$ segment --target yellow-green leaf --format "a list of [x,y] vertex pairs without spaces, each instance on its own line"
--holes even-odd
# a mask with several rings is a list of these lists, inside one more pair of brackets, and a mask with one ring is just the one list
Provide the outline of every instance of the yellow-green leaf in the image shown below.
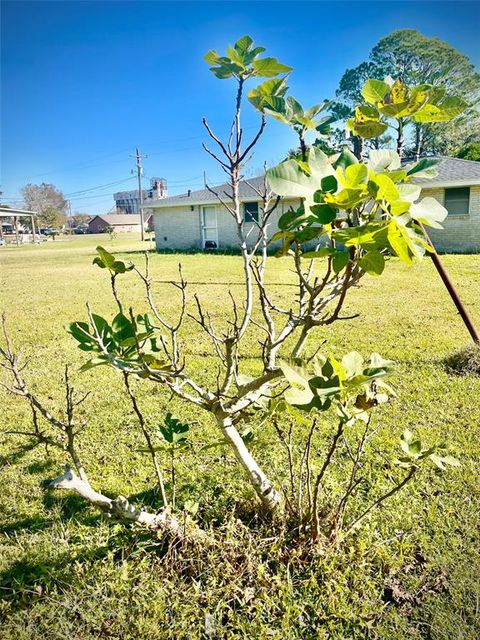
[[371,104],[375,104],[382,101],[385,96],[389,92],[389,88],[388,84],[382,81],[371,79],[367,81],[362,89],[362,95],[367,102]]

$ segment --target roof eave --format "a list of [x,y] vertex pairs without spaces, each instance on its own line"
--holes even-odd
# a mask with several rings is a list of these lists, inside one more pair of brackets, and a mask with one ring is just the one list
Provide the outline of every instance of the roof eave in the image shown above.
[[[185,197],[185,201],[180,201],[168,202],[164,200],[142,205],[144,209],[149,209],[153,210],[189,206],[208,206],[221,204],[218,199],[204,200],[199,201]],[[431,180],[419,181],[412,180],[412,183],[424,188],[443,188],[467,186],[480,186],[480,177],[476,178],[445,180]],[[263,200],[256,194],[250,197],[240,196],[240,202],[251,202],[256,201],[260,202]],[[295,196],[284,196],[284,199],[295,199]]]
[[451,187],[472,186],[480,186],[480,177],[477,178],[464,179],[448,180],[444,180],[440,181],[436,180],[421,182],[411,182],[423,188],[447,188]]
[[[188,200],[186,198],[186,201],[182,202],[177,201],[169,203],[164,201],[160,202],[152,203],[143,206],[144,209],[157,209],[188,206],[198,206],[221,205],[222,203],[217,199],[213,199],[208,201]],[[242,196],[239,198],[240,202],[262,202],[262,198],[255,194],[254,196],[248,197]],[[295,196],[285,196],[284,199],[295,199]]]

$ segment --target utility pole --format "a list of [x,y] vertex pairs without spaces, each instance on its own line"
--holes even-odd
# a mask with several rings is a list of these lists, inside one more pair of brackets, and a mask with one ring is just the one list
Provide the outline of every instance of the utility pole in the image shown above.
[[138,146],[135,151],[135,155],[130,157],[134,157],[136,161],[136,165],[138,182],[139,205],[139,209],[141,229],[141,240],[144,241],[145,237],[144,225],[143,208],[143,201],[142,178],[143,169],[141,164],[142,159],[148,157],[140,154]]

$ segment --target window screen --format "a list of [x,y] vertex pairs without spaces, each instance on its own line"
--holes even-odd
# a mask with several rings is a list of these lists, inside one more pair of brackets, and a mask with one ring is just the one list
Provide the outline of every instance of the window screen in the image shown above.
[[245,222],[251,222],[255,221],[258,222],[258,202],[244,203],[244,214]]
[[444,203],[447,210],[450,215],[468,215],[469,211],[470,187],[464,188],[449,188],[445,189],[445,196]]

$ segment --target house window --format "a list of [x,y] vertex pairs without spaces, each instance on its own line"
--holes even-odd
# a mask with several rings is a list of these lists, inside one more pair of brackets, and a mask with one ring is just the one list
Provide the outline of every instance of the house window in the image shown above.
[[244,203],[244,218],[245,222],[258,222],[258,202]]
[[449,188],[445,189],[445,193],[444,204],[447,210],[450,215],[469,215],[470,190],[469,186],[464,188]]

